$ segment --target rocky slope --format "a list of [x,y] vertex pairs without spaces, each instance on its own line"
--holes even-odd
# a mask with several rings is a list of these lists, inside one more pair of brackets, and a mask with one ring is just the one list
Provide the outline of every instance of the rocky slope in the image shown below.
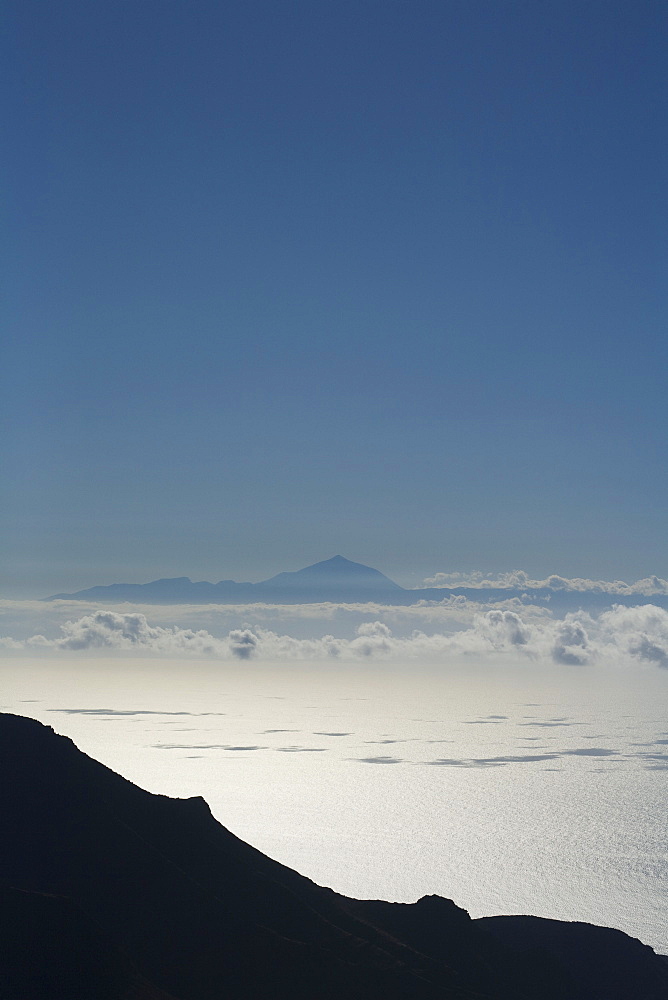
[[175,800],[145,792],[79,751],[72,742],[32,719],[0,714],[0,996],[5,1000],[326,1000],[346,996],[369,1000],[540,1000],[668,1000],[668,965],[649,948],[618,931],[529,917],[501,917],[474,921],[451,901],[432,895],[410,905],[348,899],[316,884],[261,854],[218,824],[202,799]]

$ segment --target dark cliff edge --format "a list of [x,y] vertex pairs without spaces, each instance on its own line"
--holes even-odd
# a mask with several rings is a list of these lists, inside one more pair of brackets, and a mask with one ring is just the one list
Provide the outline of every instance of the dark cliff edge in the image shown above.
[[327,1000],[347,996],[367,1000],[616,1000],[668,1000],[668,963],[646,946],[617,930],[529,917],[497,917],[473,920],[451,901],[432,895],[409,905],[346,898],[269,859],[218,824],[202,799],[177,800],[145,792],[78,750],[72,742],[32,719],[0,714],[0,997],[4,1000],[296,1000]]

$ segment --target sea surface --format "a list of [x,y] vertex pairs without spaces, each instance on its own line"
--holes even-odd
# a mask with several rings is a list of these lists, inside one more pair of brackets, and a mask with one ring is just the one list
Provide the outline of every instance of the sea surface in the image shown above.
[[105,657],[67,660],[16,658],[2,662],[0,708],[36,718],[73,739],[81,749],[148,790],[175,796],[203,795],[219,822],[267,854],[324,885],[354,897],[412,901],[429,892],[449,896],[475,916],[517,912],[618,927],[668,954],[668,819],[668,672],[657,668],[540,666],[532,663],[458,661],[437,666],[335,664],[258,666],[249,662],[234,668],[210,662]]

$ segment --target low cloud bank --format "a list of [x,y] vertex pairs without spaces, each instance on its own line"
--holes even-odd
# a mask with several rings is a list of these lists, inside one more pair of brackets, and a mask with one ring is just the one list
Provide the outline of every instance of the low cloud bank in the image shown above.
[[[104,606],[104,611],[122,614],[142,613],[153,626],[178,627],[197,632],[203,629],[219,639],[238,627],[240,621],[253,630],[266,629],[280,634],[287,633],[298,638],[311,638],[330,633],[350,637],[358,626],[369,621],[381,620],[387,623],[395,633],[406,634],[412,629],[450,633],[472,625],[477,616],[491,609],[520,611],[524,620],[551,617],[551,613],[545,604],[536,607],[514,596],[489,603],[470,600],[460,595],[445,595],[441,601],[422,601],[412,605],[384,605],[377,602],[351,603],[322,602],[317,604],[282,605],[272,604],[230,605],[205,604],[197,605],[145,605],[122,602]],[[23,600],[0,600],[0,633],[24,639],[39,633],[51,639],[62,634],[61,628],[66,622],[95,614],[100,608],[99,603],[64,600],[46,602]]]
[[377,620],[360,623],[352,639],[326,635],[316,638],[298,638],[257,626],[232,629],[221,639],[207,631],[151,624],[143,613],[98,610],[60,625],[60,636],[52,640],[38,634],[24,640],[1,638],[0,643],[8,651],[39,651],[61,653],[100,651],[142,653],[150,655],[207,657],[230,661],[275,660],[381,659],[389,657],[435,661],[459,655],[510,654],[537,659],[548,659],[556,664],[583,665],[608,657],[630,659],[668,668],[668,612],[651,604],[635,607],[616,606],[595,618],[582,612],[556,620],[545,617],[530,619],[513,610],[495,608],[476,615],[471,625],[452,632],[428,634],[418,629],[405,636],[397,636],[385,622]]
[[467,573],[447,573],[439,572],[423,581],[422,587],[447,588],[501,589],[515,590],[536,589],[561,590],[584,593],[601,593],[620,596],[639,596],[668,595],[668,581],[656,576],[647,577],[632,583],[618,580],[614,581],[606,581],[581,578],[566,578],[553,574],[541,580],[533,579],[522,569],[496,575],[491,575],[478,571]]

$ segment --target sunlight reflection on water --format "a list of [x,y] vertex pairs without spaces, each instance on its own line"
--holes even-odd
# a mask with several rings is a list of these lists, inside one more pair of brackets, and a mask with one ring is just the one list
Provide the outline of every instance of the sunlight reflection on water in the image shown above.
[[176,796],[203,795],[222,824],[274,858],[347,895],[409,901],[431,892],[453,898],[474,916],[522,912],[618,927],[667,953],[666,912],[665,804],[668,755],[665,718],[660,717],[668,676],[657,669],[634,674],[611,668],[539,668],[534,665],[491,669],[473,662],[419,670],[414,664],[370,669],[358,665],[230,668],[199,662],[109,660],[71,662],[14,660],[3,663],[4,710],[35,717],[74,739],[80,748],[147,789]]

